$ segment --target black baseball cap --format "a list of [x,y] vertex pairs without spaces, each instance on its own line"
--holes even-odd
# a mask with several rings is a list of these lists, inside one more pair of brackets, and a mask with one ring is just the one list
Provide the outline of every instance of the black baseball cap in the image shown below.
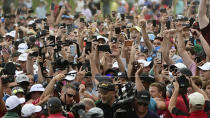
[[120,78],[126,78],[127,80],[127,74],[124,72],[118,72],[117,77]]
[[102,90],[109,91],[115,91],[115,85],[113,83],[109,82],[101,82],[98,87],[99,88]]
[[47,105],[48,107],[53,109],[54,108],[58,108],[62,107],[62,104],[59,98],[55,97],[53,97],[49,99],[47,103]]
[[138,91],[136,94],[135,98],[138,103],[144,103],[149,104],[150,102],[150,95],[149,91],[145,90],[141,90],[143,91]]
[[187,68],[181,68],[177,70],[184,75],[188,76],[192,76],[192,72]]

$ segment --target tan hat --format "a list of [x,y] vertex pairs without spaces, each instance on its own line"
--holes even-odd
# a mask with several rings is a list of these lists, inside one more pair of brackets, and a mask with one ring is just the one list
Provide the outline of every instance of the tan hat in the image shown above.
[[204,97],[201,93],[195,92],[193,93],[188,96],[189,100],[189,103],[193,106],[200,105],[204,105],[205,101]]
[[130,32],[133,32],[131,31],[136,30],[141,33],[141,28],[137,26],[132,26],[134,27],[130,28]]

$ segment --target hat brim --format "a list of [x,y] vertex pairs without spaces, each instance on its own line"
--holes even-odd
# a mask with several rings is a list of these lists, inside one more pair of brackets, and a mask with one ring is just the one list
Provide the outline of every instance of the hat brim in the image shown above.
[[210,69],[208,69],[203,66],[198,66],[198,68],[205,71],[209,71]]
[[136,98],[136,101],[139,103],[144,103],[149,105],[150,101],[144,99],[138,98]]
[[25,98],[19,98],[19,103],[21,104],[25,103]]
[[35,106],[35,112],[39,112],[43,109],[42,108],[41,106]]

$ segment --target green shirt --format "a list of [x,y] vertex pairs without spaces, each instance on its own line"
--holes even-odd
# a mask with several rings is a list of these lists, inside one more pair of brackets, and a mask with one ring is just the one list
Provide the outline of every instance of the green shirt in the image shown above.
[[8,112],[10,111],[6,112],[6,114],[1,118],[19,118],[18,114],[15,112]]

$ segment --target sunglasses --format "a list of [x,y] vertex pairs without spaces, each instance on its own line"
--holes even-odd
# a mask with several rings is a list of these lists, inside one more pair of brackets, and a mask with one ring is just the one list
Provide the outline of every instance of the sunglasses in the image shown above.
[[66,93],[67,96],[70,97],[75,97],[75,95]]
[[148,103],[141,102],[137,102],[138,104],[139,105],[148,106]]

